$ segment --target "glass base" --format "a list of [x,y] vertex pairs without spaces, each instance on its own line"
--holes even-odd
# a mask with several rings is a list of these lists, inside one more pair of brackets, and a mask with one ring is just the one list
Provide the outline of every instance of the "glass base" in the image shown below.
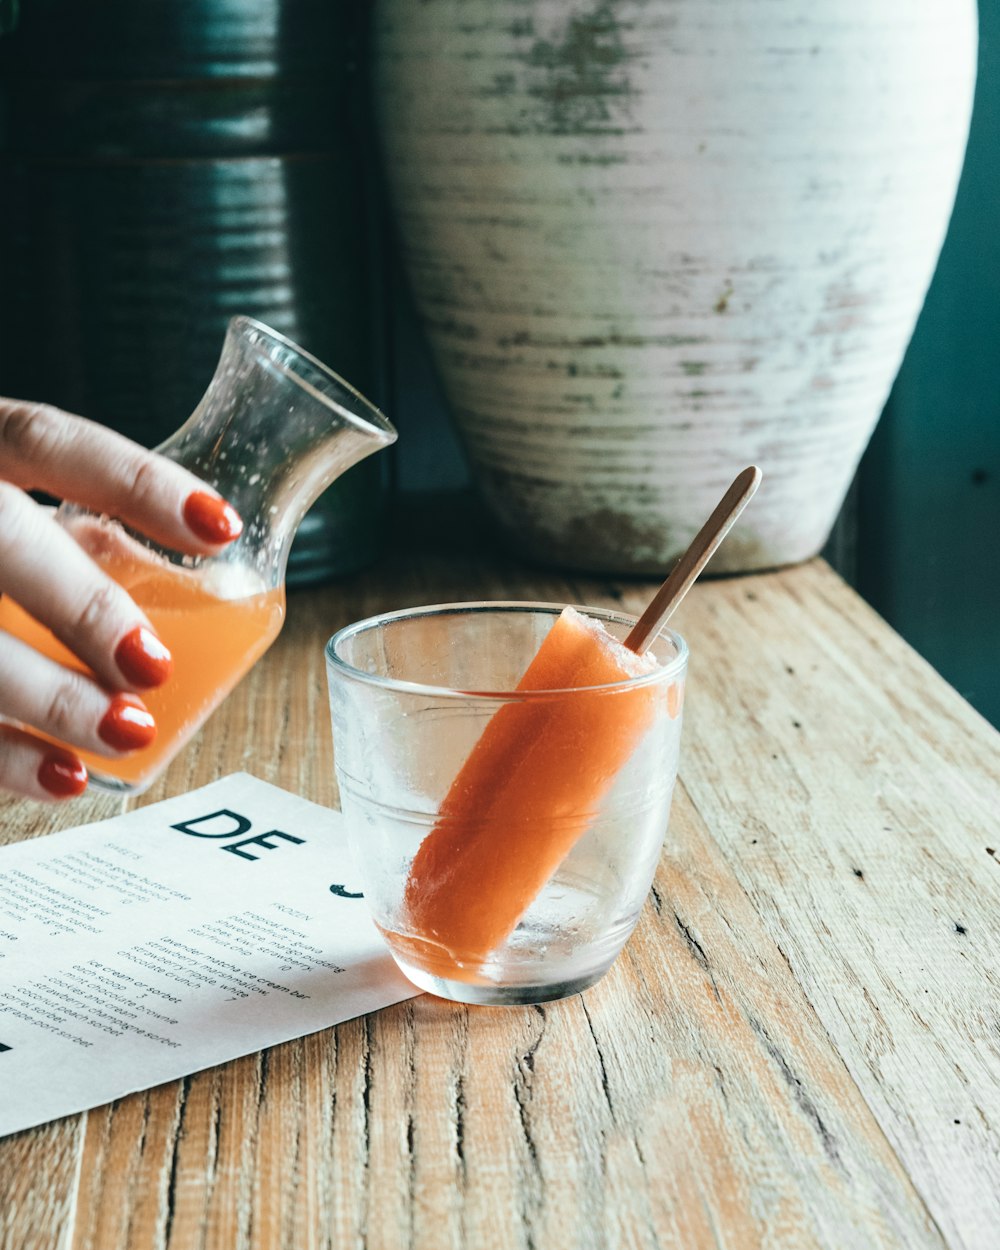
[[151,786],[155,778],[137,782],[128,782],[115,777],[98,774],[88,770],[88,788],[96,792],[131,796],[141,794]]
[[579,977],[543,984],[498,984],[483,980],[475,982],[444,979],[428,973],[402,960],[393,953],[393,958],[406,977],[420,989],[448,1000],[473,1005],[517,1006],[556,1001],[584,991],[599,981],[610,967],[610,963]]

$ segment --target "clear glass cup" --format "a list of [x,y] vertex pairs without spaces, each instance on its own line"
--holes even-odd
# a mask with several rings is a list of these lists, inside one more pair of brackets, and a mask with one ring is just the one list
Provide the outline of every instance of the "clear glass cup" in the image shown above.
[[[174,670],[167,684],[141,694],[157,725],[157,737],[150,746],[119,758],[76,751],[88,767],[91,784],[99,789],[136,793],[149,786],[278,635],[285,617],[285,567],[295,530],[313,502],[347,468],[396,440],[396,432],[380,411],[331,370],[283,336],[242,315],[230,321],[216,373],[194,414],[156,451],[180,463],[219,492],[238,510],[245,525],[240,537],[214,557],[192,557],[160,547],[113,519],[64,503],[55,515],[90,556],[131,593],[173,655]],[[0,600],[0,626],[68,666],[82,669],[81,663],[44,628],[6,597]]]
[[[401,970],[415,985],[448,999],[485,1005],[549,1001],[587,988],[604,974],[629,938],[647,896],[666,832],[678,760],[687,649],[681,636],[663,630],[649,648],[657,664],[650,672],[615,683],[578,689],[516,691],[517,684],[561,611],[561,605],[501,602],[441,605],[390,613],[352,624],[331,638],[326,649],[337,777],[352,848],[368,907]],[[620,641],[635,619],[609,611],[580,608]],[[624,763],[606,778],[594,764],[593,743],[611,741]],[[479,752],[476,780],[467,784],[473,752]],[[487,952],[483,948],[486,932],[500,936]]]

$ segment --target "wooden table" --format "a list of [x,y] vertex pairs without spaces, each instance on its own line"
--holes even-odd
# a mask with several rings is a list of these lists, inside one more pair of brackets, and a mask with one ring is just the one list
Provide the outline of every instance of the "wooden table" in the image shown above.
[[[783,572],[699,583],[675,620],[692,649],[680,780],[661,864],[637,931],[612,971],[586,994],[542,1007],[472,1009],[425,997],[0,1142],[0,1248],[84,1250],[459,1247],[572,1247],[963,1248],[1000,1246],[1000,737],[818,560]],[[394,558],[341,586],[291,596],[288,626],[276,645],[143,803],[243,769],[327,805],[337,804],[321,643],[344,622],[379,610],[450,599],[535,598],[642,609],[652,586],[531,571],[483,548],[475,529],[430,515],[423,527],[407,525]],[[114,814],[123,803],[104,796],[58,809],[8,801],[2,808],[2,839],[12,841]]]

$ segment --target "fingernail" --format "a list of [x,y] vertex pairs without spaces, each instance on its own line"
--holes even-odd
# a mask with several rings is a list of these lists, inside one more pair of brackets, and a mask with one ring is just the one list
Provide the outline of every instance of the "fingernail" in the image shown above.
[[153,717],[139,698],[128,694],[116,694],[111,700],[108,710],[98,726],[98,733],[103,741],[118,751],[129,751],[148,746],[156,736],[156,727]]
[[166,681],[172,672],[173,664],[171,653],[152,631],[142,626],[137,626],[123,637],[114,652],[116,663],[128,683],[141,687],[156,687]]
[[45,756],[40,765],[37,774],[38,783],[49,793],[58,798],[68,798],[77,796],[86,788],[88,777],[87,770],[80,760],[69,754],[52,752]]
[[184,519],[192,531],[204,541],[214,544],[228,543],[237,538],[243,530],[243,523],[237,511],[223,499],[203,491],[196,491],[188,496],[183,509]]

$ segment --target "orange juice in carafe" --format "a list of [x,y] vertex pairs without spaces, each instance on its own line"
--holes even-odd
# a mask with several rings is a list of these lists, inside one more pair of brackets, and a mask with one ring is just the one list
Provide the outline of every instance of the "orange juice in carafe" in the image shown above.
[[[276,638],[284,620],[285,602],[283,585],[266,589],[249,571],[222,565],[223,576],[201,582],[190,569],[119,554],[97,560],[108,574],[123,586],[149,619],[157,635],[169,648],[175,661],[172,675],[164,686],[140,693],[156,722],[157,736],[150,746],[122,757],[101,756],[72,748],[90,770],[107,779],[114,778],[132,788],[142,788],[184,744]],[[81,662],[48,631],[11,600],[0,598],[0,627],[66,667],[88,672]]]

